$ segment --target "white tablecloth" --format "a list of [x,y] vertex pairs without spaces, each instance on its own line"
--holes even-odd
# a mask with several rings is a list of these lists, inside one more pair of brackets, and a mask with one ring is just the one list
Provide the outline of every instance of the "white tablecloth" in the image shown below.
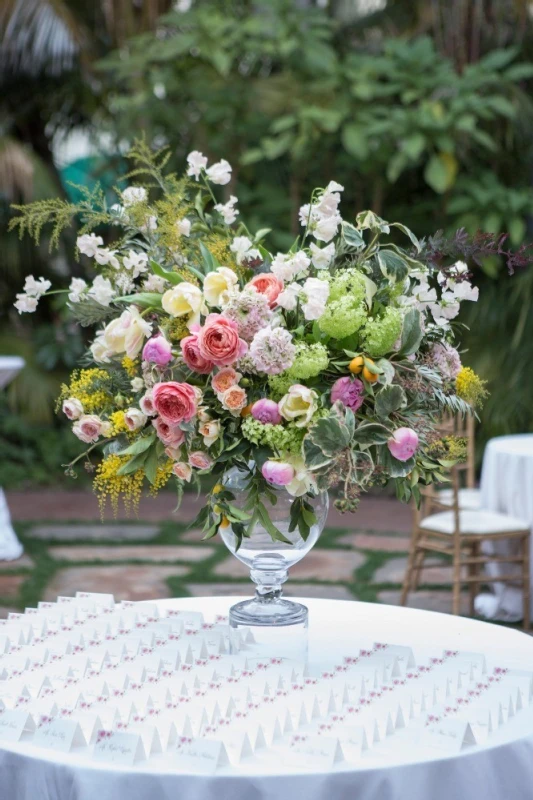
[[[533,433],[493,438],[487,445],[483,460],[481,483],[481,503],[483,508],[511,515],[525,521],[533,529]],[[496,582],[494,589],[499,604],[493,606],[493,616],[506,615],[517,618],[522,618],[522,593],[519,588]],[[485,552],[511,553],[515,544],[504,540],[498,543],[486,543]],[[490,574],[496,577],[503,572],[507,573],[518,570],[514,564],[489,564]],[[531,582],[533,585],[533,557],[531,563]],[[531,599],[533,612],[533,592]]]
[[[0,560],[13,560],[19,558],[23,552],[22,546],[18,540],[12,527],[6,500],[3,491],[0,486]],[[4,388],[18,373],[24,366],[25,363],[23,359],[17,356],[0,356],[0,390]],[[0,800],[4,799],[0,795]]]
[[[385,749],[372,765],[356,769],[343,767],[327,773],[299,774],[260,774],[250,770],[235,774],[208,776],[155,772],[149,762],[134,769],[76,761],[76,756],[47,752],[23,743],[0,746],[0,799],[6,800],[292,800],[303,797],[307,800],[467,800],[531,800],[533,781],[533,720],[529,713],[519,732],[508,724],[486,746],[479,746],[453,757],[438,757],[422,760],[414,747],[401,762],[392,763]],[[533,662],[533,640],[520,632],[475,621],[418,610],[363,603],[323,600],[304,600],[310,611],[310,662],[336,659],[348,649],[373,641],[400,642],[417,647],[448,647],[490,654],[531,666]],[[225,613],[238,598],[195,598],[160,602],[160,606],[202,611],[209,618]]]

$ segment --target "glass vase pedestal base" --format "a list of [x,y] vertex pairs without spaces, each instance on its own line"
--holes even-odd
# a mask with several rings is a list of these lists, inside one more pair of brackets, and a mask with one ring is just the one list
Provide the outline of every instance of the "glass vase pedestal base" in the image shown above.
[[231,653],[244,655],[253,658],[284,658],[302,661],[307,661],[308,643],[308,609],[303,605],[280,597],[267,600],[257,597],[252,599],[239,602],[230,609],[229,616]]

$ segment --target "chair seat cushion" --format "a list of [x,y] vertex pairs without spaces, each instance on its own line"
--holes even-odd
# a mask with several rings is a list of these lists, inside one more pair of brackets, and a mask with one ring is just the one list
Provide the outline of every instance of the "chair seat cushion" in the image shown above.
[[[529,527],[527,523],[520,519],[495,512],[487,511],[471,511],[465,510],[459,512],[461,534],[474,535],[492,535],[518,531],[528,531]],[[421,521],[420,528],[438,533],[453,534],[455,528],[454,515],[453,511],[447,511],[428,516]]]
[[[459,490],[458,500],[460,509],[469,510],[477,510],[481,508],[481,497],[479,489],[471,488],[464,488]],[[436,497],[440,503],[451,506],[453,503],[453,489],[445,489],[437,492]]]

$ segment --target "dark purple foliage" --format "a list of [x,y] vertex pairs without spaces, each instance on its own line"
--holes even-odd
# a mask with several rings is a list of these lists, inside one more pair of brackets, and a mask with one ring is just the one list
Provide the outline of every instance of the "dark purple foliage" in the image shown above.
[[505,259],[507,268],[510,275],[514,273],[516,269],[523,269],[533,263],[533,244],[524,244],[514,252],[504,247],[508,234],[495,234],[478,231],[474,236],[470,236],[463,227],[452,236],[445,236],[442,230],[422,242],[422,251],[416,257],[427,261],[434,266],[446,271],[442,264],[445,259],[461,260],[476,264],[480,266],[483,258],[490,256],[499,256]]

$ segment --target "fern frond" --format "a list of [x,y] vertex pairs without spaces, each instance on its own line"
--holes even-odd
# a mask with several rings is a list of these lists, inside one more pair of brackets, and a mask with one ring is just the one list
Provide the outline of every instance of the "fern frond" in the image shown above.
[[86,327],[95,325],[114,315],[117,311],[110,307],[103,306],[92,299],[88,298],[75,303],[69,303],[68,306],[72,314],[82,327]]

